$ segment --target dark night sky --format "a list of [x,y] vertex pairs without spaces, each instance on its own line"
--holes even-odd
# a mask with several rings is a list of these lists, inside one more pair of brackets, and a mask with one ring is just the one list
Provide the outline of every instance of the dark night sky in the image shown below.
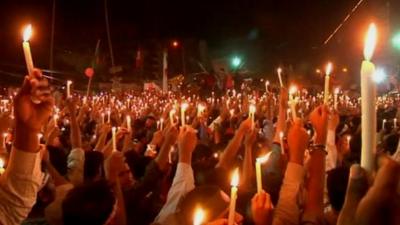
[[[316,57],[316,64],[328,58],[343,60],[343,52],[346,57],[360,56],[361,36],[370,21],[384,18],[383,14],[385,3],[381,0],[366,0],[354,16],[343,28],[328,46],[322,46],[323,41],[351,9],[358,0],[229,0],[204,0],[198,1],[188,0],[184,1],[172,0],[146,0],[142,1],[124,0],[108,0],[113,43],[133,43],[150,38],[176,38],[181,39],[190,38],[205,39],[212,49],[226,49],[247,51],[247,55],[264,60],[268,59],[275,63]],[[33,25],[36,32],[31,44],[34,51],[35,61],[46,67],[48,61],[50,34],[52,0],[0,0],[0,63],[23,63],[20,34],[22,26],[30,21]],[[58,51],[65,50],[76,51],[80,48],[94,48],[97,38],[105,40],[104,9],[103,0],[57,0],[57,7],[55,45]]]

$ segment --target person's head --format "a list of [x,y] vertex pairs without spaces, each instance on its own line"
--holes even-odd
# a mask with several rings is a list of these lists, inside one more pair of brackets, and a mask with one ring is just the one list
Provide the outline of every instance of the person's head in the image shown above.
[[343,167],[339,167],[328,171],[327,176],[327,183],[328,195],[331,206],[336,212],[340,212],[342,208],[344,201],[346,193],[346,190],[348,182],[349,172],[349,168]]
[[105,225],[113,219],[116,209],[116,199],[109,184],[106,181],[102,180],[101,181],[91,182],[85,184],[74,188],[67,194],[62,204],[63,220],[63,225]]
[[148,116],[145,121],[145,126],[147,129],[151,128],[155,125],[156,121],[154,117],[150,116]]
[[85,152],[84,173],[84,177],[85,181],[93,181],[98,180],[102,177],[103,173],[103,169],[104,157],[102,153],[98,151],[88,151],[86,152]]
[[193,217],[195,210],[199,207],[206,209],[207,217],[205,222],[209,222],[214,220],[223,216],[228,212],[229,198],[223,191],[216,186],[201,186],[197,187],[185,196],[180,203],[179,208],[180,209],[179,216],[182,225],[186,225],[193,224]]

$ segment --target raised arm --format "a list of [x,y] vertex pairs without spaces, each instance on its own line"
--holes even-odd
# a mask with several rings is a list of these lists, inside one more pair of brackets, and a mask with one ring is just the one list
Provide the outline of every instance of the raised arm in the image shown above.
[[38,135],[42,127],[47,121],[52,111],[54,103],[54,99],[50,92],[48,81],[42,77],[42,73],[38,70],[34,70],[32,74],[26,77],[21,89],[16,97],[14,101],[15,123],[15,139],[8,166],[5,173],[0,178],[0,224],[6,225],[10,224],[20,224],[28,215],[36,201],[36,195],[41,184],[41,169],[40,164],[41,160]]
[[274,142],[280,143],[280,134],[281,132],[285,132],[286,126],[286,113],[288,101],[288,94],[287,89],[283,88],[282,88],[280,92],[279,103],[279,111],[278,116],[277,125],[274,138]]

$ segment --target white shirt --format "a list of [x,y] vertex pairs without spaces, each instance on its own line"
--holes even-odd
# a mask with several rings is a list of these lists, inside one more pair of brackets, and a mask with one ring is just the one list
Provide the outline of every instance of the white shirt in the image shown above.
[[11,225],[20,224],[28,215],[36,201],[37,193],[41,185],[42,179],[41,164],[41,157],[40,152],[35,153],[22,151],[13,148],[10,155],[9,164],[4,174],[0,178],[0,224],[5,225]]
[[179,203],[184,196],[195,188],[193,171],[191,165],[184,163],[178,163],[176,173],[171,187],[168,193],[167,201],[156,218],[154,223],[166,225],[172,225],[173,221],[177,222],[171,218],[177,212]]

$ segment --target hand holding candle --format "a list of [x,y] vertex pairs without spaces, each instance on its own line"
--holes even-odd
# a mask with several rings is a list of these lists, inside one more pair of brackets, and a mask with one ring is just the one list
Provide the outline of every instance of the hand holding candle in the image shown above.
[[284,88],[282,78],[281,72],[282,74],[282,69],[279,67],[277,70],[278,77],[281,89],[283,86]]

